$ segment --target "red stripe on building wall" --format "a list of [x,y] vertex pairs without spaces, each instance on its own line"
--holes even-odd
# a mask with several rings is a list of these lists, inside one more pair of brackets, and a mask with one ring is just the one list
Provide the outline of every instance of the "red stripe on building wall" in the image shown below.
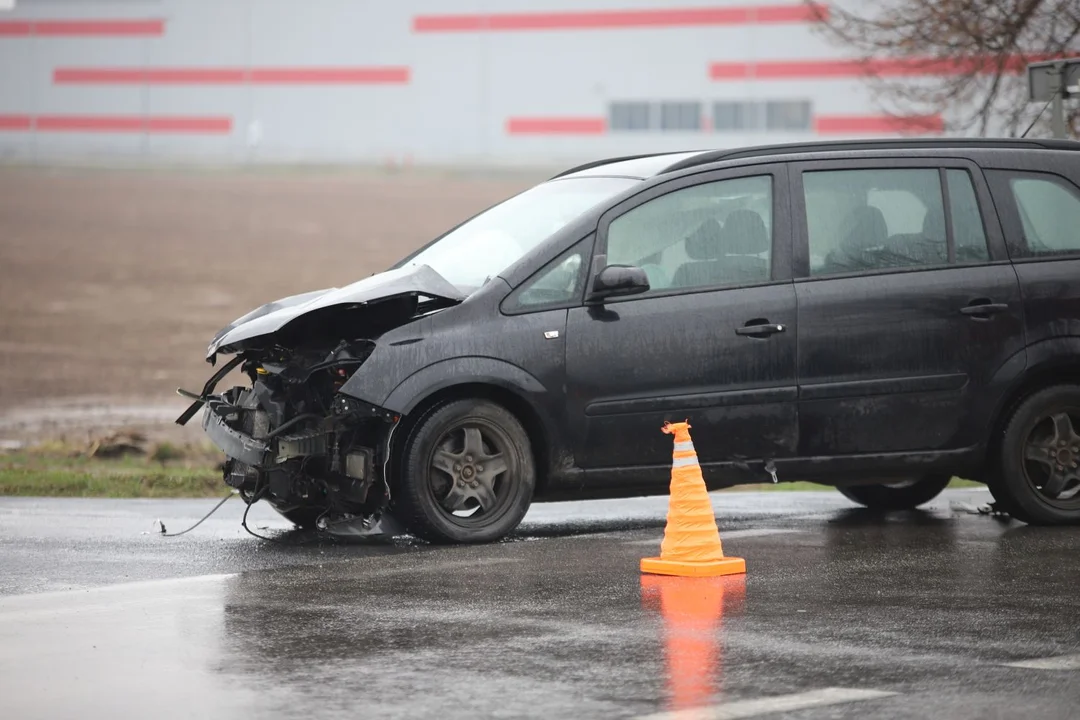
[[129,68],[56,68],[53,74],[53,82],[59,84],[239,84],[245,81],[245,71],[241,69],[215,68],[163,68],[151,69]]
[[26,131],[32,129],[32,117],[28,115],[0,115],[0,131]]
[[32,32],[32,26],[30,22],[14,21],[0,21],[0,37],[12,37],[29,36]]
[[85,132],[179,134],[226,134],[232,131],[232,119],[228,117],[168,116],[43,115],[31,118],[27,117],[30,126],[19,129],[32,129],[43,132]]
[[148,117],[144,119],[145,128],[147,133],[179,133],[202,134],[227,134],[232,132],[232,117],[166,117]]
[[661,9],[576,11],[544,13],[509,13],[487,14],[425,15],[413,17],[413,32],[478,32],[639,28],[644,27],[679,27],[721,25],[740,25],[764,23],[800,23],[815,22],[828,15],[828,6],[794,3],[785,5],[708,7]]
[[263,84],[404,84],[409,82],[410,72],[408,67],[344,67],[340,68],[316,67],[314,68],[254,68],[249,71],[251,82]]
[[0,21],[0,37],[25,36],[35,35],[49,37],[140,37],[164,35],[165,21],[161,19],[147,19],[129,20],[59,20],[37,21]]
[[[811,79],[844,78],[868,76],[889,77],[958,75],[974,73],[997,73],[999,68],[999,59],[990,57],[968,57],[951,59],[923,58],[873,60],[826,60],[772,61],[749,63],[732,63],[722,62],[712,63],[709,69],[710,77],[715,80],[769,79]],[[1048,59],[1044,56],[1009,56],[1000,61],[1001,72],[1016,74],[1025,72],[1027,63]]]
[[230,68],[56,68],[52,80],[57,84],[150,84],[156,85],[239,84],[250,83],[270,84],[406,84],[411,77],[409,67],[326,67]]
[[819,135],[843,134],[905,133],[910,134],[927,134],[944,132],[944,121],[940,115],[907,116],[902,117],[883,115],[855,116],[843,115],[824,115],[814,118],[814,130]]
[[33,23],[33,33],[40,36],[77,37],[106,36],[111,37],[124,36],[139,37],[164,35],[165,21],[160,19],[151,19],[147,20],[72,20],[38,21]]
[[602,117],[517,117],[508,119],[506,123],[506,133],[511,134],[522,135],[526,134],[539,135],[588,135],[603,134],[606,130],[606,120]]

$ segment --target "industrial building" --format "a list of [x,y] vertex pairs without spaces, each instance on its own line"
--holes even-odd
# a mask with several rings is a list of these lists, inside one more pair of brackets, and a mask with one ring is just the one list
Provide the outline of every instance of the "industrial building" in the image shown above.
[[[942,133],[946,120],[936,114],[897,117],[884,111],[872,98],[864,76],[867,68],[818,32],[819,17],[831,8],[798,0],[317,0],[115,0],[109,1],[0,0],[0,91],[0,157],[23,159],[94,156],[223,162],[507,163],[566,162],[616,154],[844,137]],[[873,70],[891,75],[926,74],[925,67],[880,61]]]

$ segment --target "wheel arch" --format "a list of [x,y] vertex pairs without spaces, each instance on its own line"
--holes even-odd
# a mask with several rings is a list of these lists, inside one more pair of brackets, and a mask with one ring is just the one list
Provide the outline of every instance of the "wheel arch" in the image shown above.
[[1001,450],[1001,444],[1006,427],[1015,410],[1029,397],[1043,389],[1058,384],[1080,384],[1080,337],[1069,337],[1047,340],[1027,347],[1027,367],[1009,386],[993,415],[987,441],[987,450],[985,460],[988,470],[992,468]]

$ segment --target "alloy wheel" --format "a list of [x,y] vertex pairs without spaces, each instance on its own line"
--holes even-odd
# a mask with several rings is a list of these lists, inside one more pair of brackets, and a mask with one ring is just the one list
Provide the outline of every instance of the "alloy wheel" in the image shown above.
[[1055,504],[1066,504],[1070,506],[1080,503],[1080,436],[1076,429],[1080,423],[1080,408],[1068,408],[1043,417],[1033,425],[1027,436],[1023,448],[1024,474],[1027,481],[1045,501]]
[[430,462],[429,487],[441,511],[460,524],[484,523],[498,516],[505,510],[509,500],[511,441],[498,426],[479,420],[467,420],[446,431],[435,447]]

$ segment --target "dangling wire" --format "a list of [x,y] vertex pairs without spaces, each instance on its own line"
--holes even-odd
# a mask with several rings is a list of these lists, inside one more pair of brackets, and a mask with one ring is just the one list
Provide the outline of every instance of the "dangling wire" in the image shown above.
[[190,527],[180,532],[174,533],[168,533],[164,532],[164,525],[162,522],[162,530],[161,535],[164,537],[177,537],[185,534],[196,528],[212,515],[227,501],[237,493],[231,493],[226,496],[200,520]]
[[392,425],[387,437],[386,450],[383,466],[383,478],[386,495],[386,505],[389,506],[391,499],[391,491],[389,483],[388,468],[390,458],[392,438],[396,429],[400,423],[400,419]]

